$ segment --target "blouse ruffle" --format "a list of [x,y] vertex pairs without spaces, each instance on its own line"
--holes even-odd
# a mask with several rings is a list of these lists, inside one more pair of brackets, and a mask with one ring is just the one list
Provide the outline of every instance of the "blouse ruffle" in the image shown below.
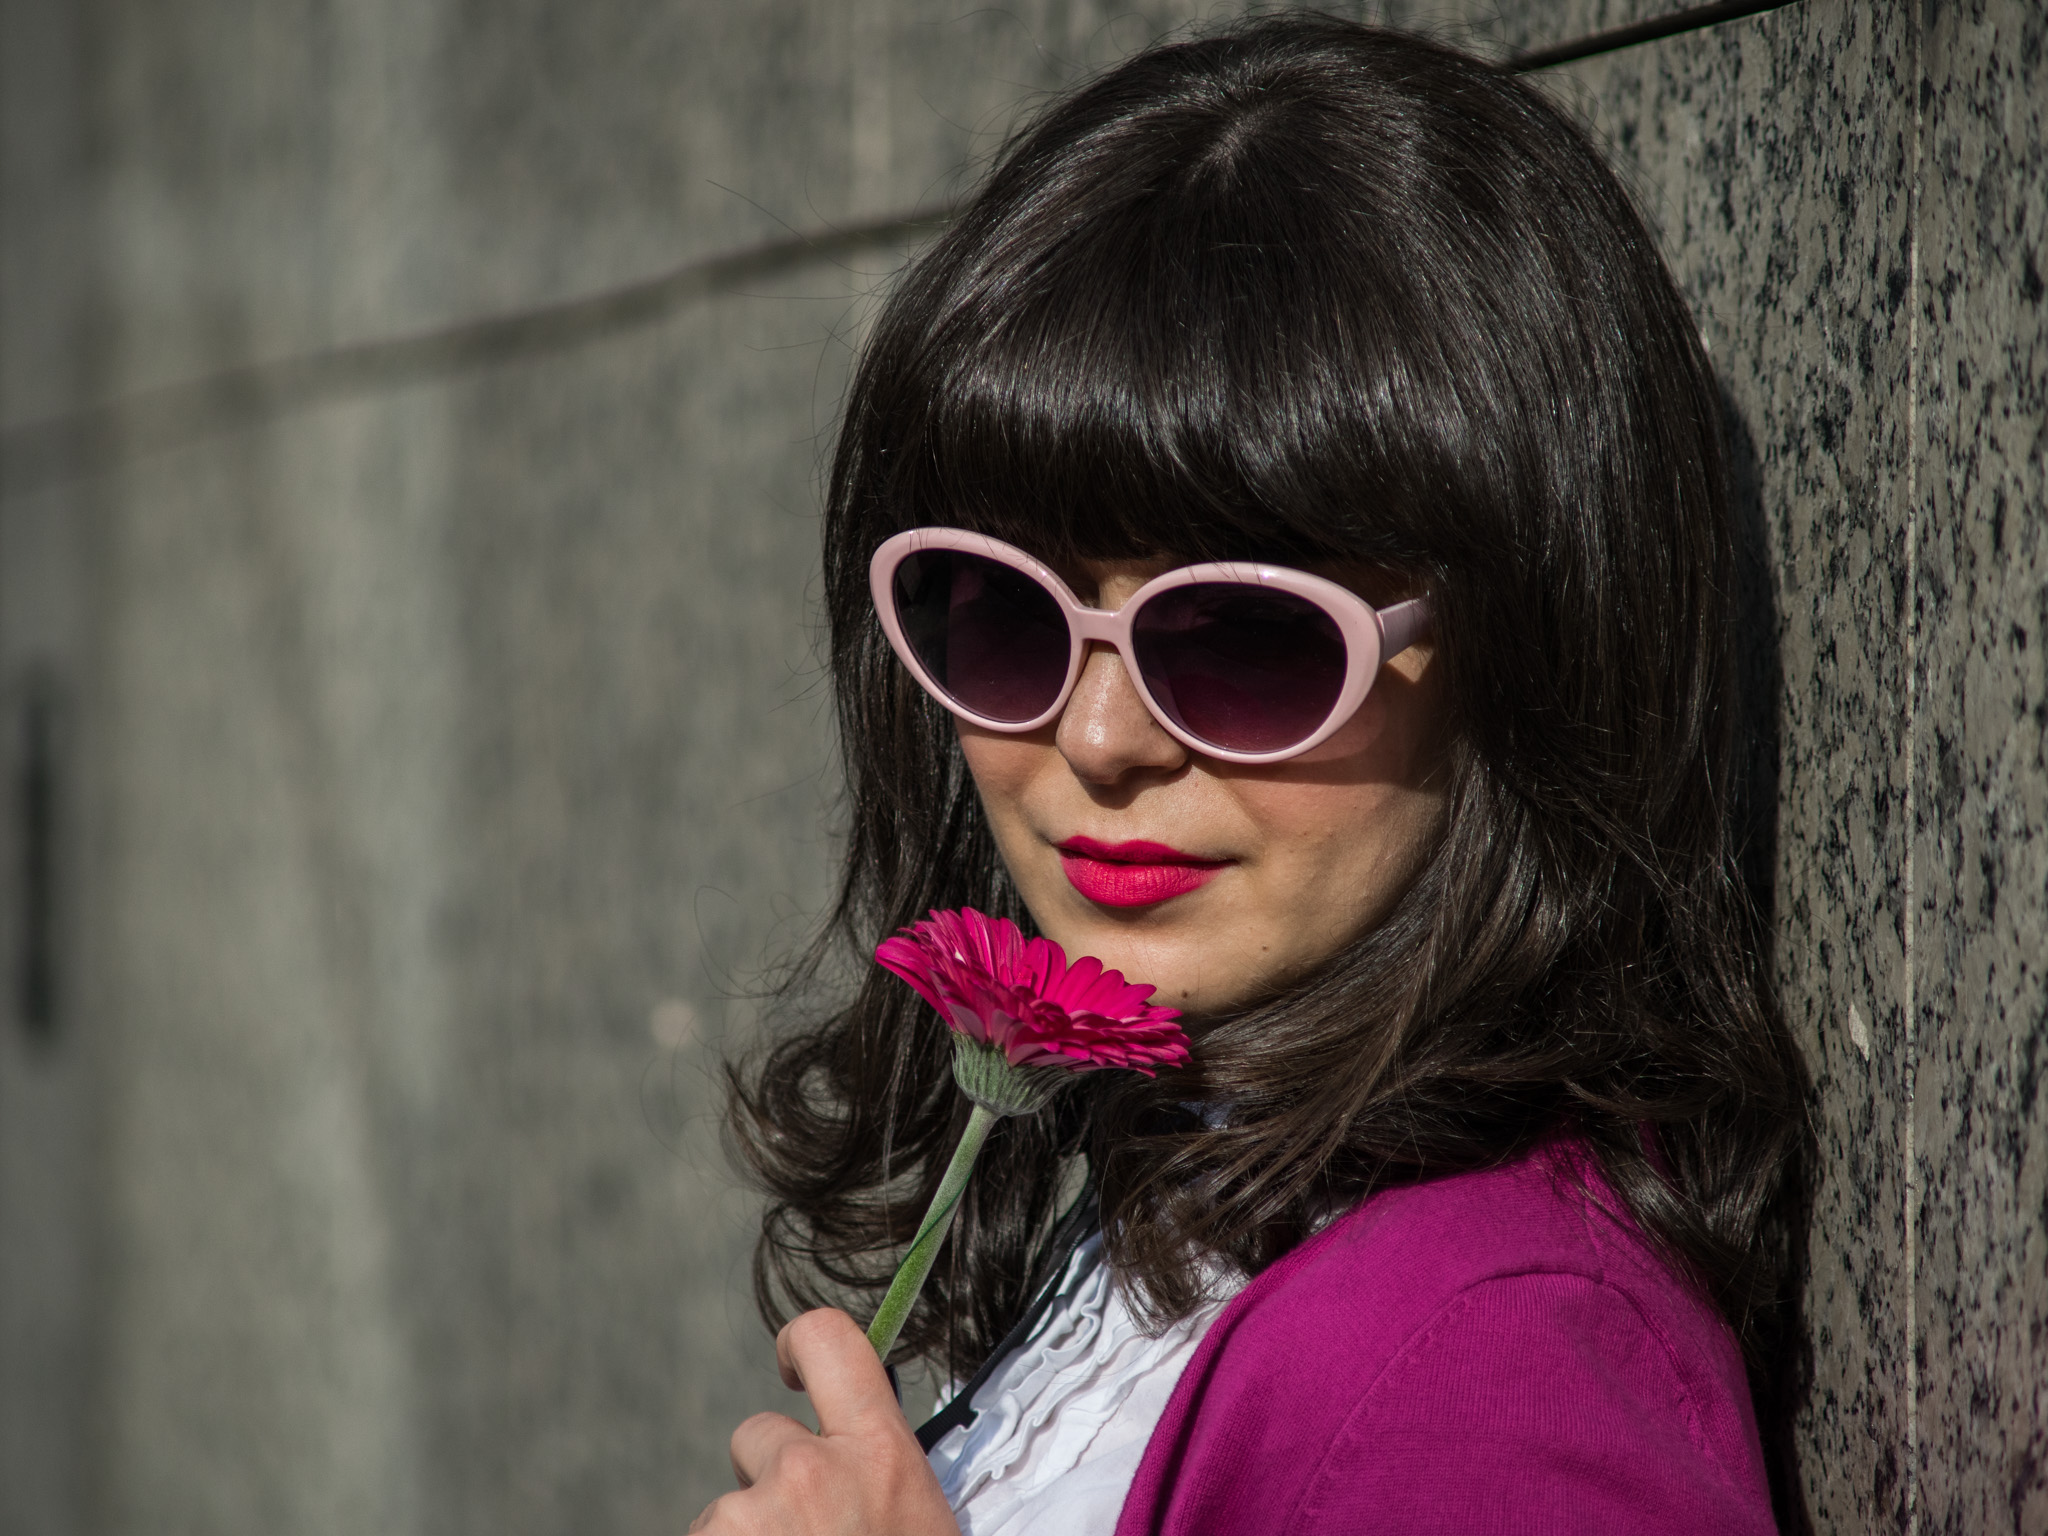
[[1105,1536],[1112,1531],[1147,1443],[1191,1355],[1228,1298],[1222,1295],[1159,1334],[1148,1334],[1126,1304],[1105,1260],[1098,1233],[1079,1245],[1062,1278],[1060,1292],[1039,1328],[975,1395],[975,1420],[946,1434],[929,1456],[965,1536],[1020,1536],[1027,1531],[1059,1531],[1064,1536]]

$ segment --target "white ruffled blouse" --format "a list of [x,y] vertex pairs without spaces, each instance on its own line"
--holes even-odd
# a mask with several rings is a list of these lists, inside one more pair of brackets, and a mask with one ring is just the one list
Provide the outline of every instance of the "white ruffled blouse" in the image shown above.
[[1098,1233],[1079,1245],[1062,1276],[1060,1292],[1036,1330],[974,1395],[974,1421],[950,1431],[932,1448],[930,1459],[965,1536],[1110,1536],[1151,1435],[1187,1362],[1228,1297],[1220,1297],[1155,1337],[1145,1332],[1114,1285]]

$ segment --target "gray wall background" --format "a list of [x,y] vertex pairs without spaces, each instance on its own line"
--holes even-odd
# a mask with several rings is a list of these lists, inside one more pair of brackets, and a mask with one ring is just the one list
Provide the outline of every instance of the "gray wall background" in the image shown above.
[[[874,1],[0,0],[0,700],[5,710],[0,937],[0,1533],[7,1535],[675,1531],[726,1483],[724,1434],[747,1411],[786,1402],[743,1289],[752,1207],[721,1161],[715,1063],[759,1024],[749,995],[821,905],[831,863],[831,754],[812,642],[817,467],[864,311],[913,230],[680,282],[636,312],[176,386],[226,370],[573,300],[797,230],[844,228],[943,200],[1022,105],[1213,7],[1018,0],[1002,9]],[[2029,0],[1813,0],[1542,73],[1593,124],[1652,214],[1725,379],[1743,468],[1761,781],[1760,857],[1775,874],[1776,964],[1814,1075],[1823,1160],[1811,1237],[1812,1390],[1801,1424],[1807,1509],[1821,1530],[2048,1531],[2048,675],[2045,18]],[[1667,10],[1652,0],[1373,7],[1496,56],[1565,41]],[[57,1005],[46,1028],[25,1017],[24,773],[53,766]]]

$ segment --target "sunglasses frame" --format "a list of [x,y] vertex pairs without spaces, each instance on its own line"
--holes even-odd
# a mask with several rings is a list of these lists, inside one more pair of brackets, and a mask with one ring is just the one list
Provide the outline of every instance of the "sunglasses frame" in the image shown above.
[[[1272,763],[1298,757],[1324,742],[1351,718],[1368,694],[1384,662],[1423,639],[1431,624],[1429,601],[1416,597],[1379,609],[1332,580],[1292,568],[1245,562],[1205,563],[1172,569],[1145,583],[1117,610],[1104,610],[1082,605],[1058,573],[1020,549],[987,536],[948,527],[919,527],[895,535],[879,546],[870,561],[870,587],[876,611],[891,647],[922,687],[956,717],[991,731],[1023,735],[1058,719],[1076,688],[1090,642],[1106,643],[1117,652],[1138,696],[1159,725],[1180,744],[1203,756],[1239,764]],[[1336,623],[1345,646],[1346,673],[1335,703],[1319,727],[1295,745],[1264,752],[1238,752],[1203,741],[1177,725],[1153,697],[1131,649],[1133,620],[1147,600],[1178,587],[1205,583],[1270,587],[1315,604]],[[1066,676],[1052,705],[1031,721],[996,721],[970,710],[938,685],[922,665],[902,628],[892,593],[895,571],[907,557],[934,550],[972,554],[1015,569],[1041,584],[1059,604],[1066,621],[1070,644]]]

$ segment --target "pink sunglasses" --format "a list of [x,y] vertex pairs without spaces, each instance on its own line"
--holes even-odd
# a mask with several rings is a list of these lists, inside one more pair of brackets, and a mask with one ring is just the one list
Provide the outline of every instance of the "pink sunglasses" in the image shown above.
[[1301,571],[1261,564],[1213,563],[1174,569],[1148,582],[1115,612],[1083,606],[1053,570],[1013,546],[964,530],[930,527],[908,530],[882,543],[870,562],[871,591],[884,630],[897,655],[927,691],[960,718],[999,732],[1033,731],[1058,717],[1078,681],[1089,641],[1114,645],[1144,703],[1168,734],[1198,753],[1237,763],[1277,762],[1307,752],[1333,734],[1363,703],[1383,662],[1420,640],[1431,622],[1427,600],[1414,598],[1379,610],[1335,582]]

